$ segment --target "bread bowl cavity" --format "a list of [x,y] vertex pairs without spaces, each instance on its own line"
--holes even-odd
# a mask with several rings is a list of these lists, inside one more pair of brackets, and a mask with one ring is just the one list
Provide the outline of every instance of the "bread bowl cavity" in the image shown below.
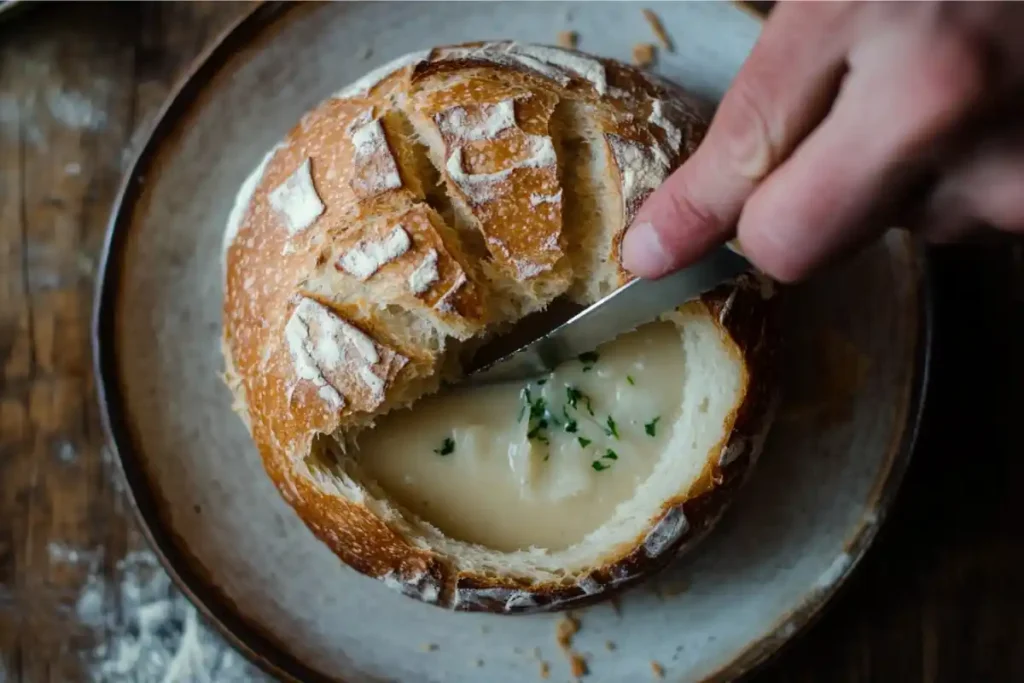
[[[696,105],[679,89],[622,64],[562,49],[505,42],[444,47],[400,58],[340,91],[307,114],[243,184],[225,232],[224,352],[227,382],[273,482],[309,528],[347,564],[425,602],[452,608],[509,613],[559,609],[598,599],[656,570],[711,529],[759,452],[773,413],[771,290],[752,274],[696,300],[633,335],[675,339],[673,370],[659,377],[661,432],[645,460],[614,459],[613,474],[629,475],[636,488],[604,497],[596,508],[550,484],[543,495],[516,503],[512,491],[538,493],[536,481],[519,489],[493,477],[517,473],[492,466],[437,471],[437,443],[419,443],[427,464],[425,493],[441,501],[461,487],[492,485],[507,501],[508,533],[487,545],[482,525],[448,534],[401,489],[400,476],[415,460],[366,460],[418,413],[402,411],[458,375],[460,359],[513,322],[561,297],[589,303],[629,281],[618,256],[624,230],[642,201],[695,147],[705,129]],[[593,529],[575,519],[570,532],[530,534],[545,515],[569,515],[582,509],[592,512]],[[608,486],[574,477],[583,494]],[[618,411],[614,402],[600,402],[601,419]],[[603,377],[621,389],[627,370]],[[483,457],[463,443],[457,457]],[[631,416],[623,426],[639,430],[643,416]],[[459,397],[438,396],[420,407],[441,404]],[[576,454],[585,467],[601,458]],[[551,453],[537,449],[531,467]],[[590,478],[610,473],[591,466]]]

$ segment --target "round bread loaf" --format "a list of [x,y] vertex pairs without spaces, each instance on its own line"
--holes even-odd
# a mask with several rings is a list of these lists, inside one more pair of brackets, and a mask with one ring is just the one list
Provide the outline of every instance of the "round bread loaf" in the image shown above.
[[460,360],[513,322],[562,298],[588,304],[630,281],[619,260],[622,235],[642,201],[692,152],[706,127],[697,105],[678,88],[629,66],[567,50],[506,41],[444,47],[403,57],[362,78],[307,113],[242,186],[225,235],[224,348],[226,379],[270,477],[307,526],[347,564],[417,599],[448,608],[514,613],[567,608],[605,596],[662,566],[711,528],[758,455],[772,413],[770,290],[760,278],[745,276],[664,317],[679,326],[688,370],[679,380],[685,409],[675,431],[693,430],[692,448],[666,449],[650,475],[605,523],[569,548],[502,551],[450,537],[394,501],[362,471],[352,453],[359,434],[386,413],[412,404],[460,375]]

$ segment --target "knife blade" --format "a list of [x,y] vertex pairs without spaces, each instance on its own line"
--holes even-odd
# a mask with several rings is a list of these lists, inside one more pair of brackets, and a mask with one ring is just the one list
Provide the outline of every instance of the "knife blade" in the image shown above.
[[464,384],[483,384],[532,379],[549,373],[562,363],[594,350],[598,346],[632,330],[683,304],[750,269],[751,264],[733,248],[724,245],[694,264],[656,280],[634,280],[552,328],[535,330],[514,350],[489,361],[485,348],[480,349],[467,364]]

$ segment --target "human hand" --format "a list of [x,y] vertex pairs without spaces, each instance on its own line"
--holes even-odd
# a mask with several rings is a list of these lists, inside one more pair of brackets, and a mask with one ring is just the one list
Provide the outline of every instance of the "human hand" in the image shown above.
[[698,150],[647,199],[624,239],[624,266],[641,277],[658,277],[694,261],[714,247],[736,236],[744,253],[759,269],[781,281],[797,281],[827,262],[872,239],[899,220],[933,240],[952,240],[980,223],[1024,234],[1024,34],[1024,3],[915,2],[911,3],[837,2],[780,2],[766,23],[762,35],[722,101]]

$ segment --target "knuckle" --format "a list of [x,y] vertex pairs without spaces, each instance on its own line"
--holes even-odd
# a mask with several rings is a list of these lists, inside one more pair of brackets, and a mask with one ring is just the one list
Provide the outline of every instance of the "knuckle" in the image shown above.
[[761,272],[782,284],[793,284],[805,279],[809,271],[808,265],[793,253],[792,249],[780,249],[765,240],[763,236],[741,229],[738,240],[745,257]]
[[[689,184],[684,175],[680,174],[671,192],[667,193],[672,212],[675,218],[674,225],[688,226],[688,233],[697,235],[705,239],[715,238],[726,231],[727,227],[717,213],[695,199]],[[671,236],[664,235],[663,239],[671,240]]]
[[734,171],[747,180],[754,182],[761,180],[776,166],[781,157],[776,130],[765,104],[771,100],[762,90],[756,78],[739,78],[731,87],[721,108],[725,114],[722,123],[723,148]]
[[938,127],[947,127],[967,112],[976,104],[986,88],[988,67],[984,52],[968,35],[955,31],[946,31],[945,35],[935,41],[928,54],[921,56],[923,83],[931,109],[930,123]]

